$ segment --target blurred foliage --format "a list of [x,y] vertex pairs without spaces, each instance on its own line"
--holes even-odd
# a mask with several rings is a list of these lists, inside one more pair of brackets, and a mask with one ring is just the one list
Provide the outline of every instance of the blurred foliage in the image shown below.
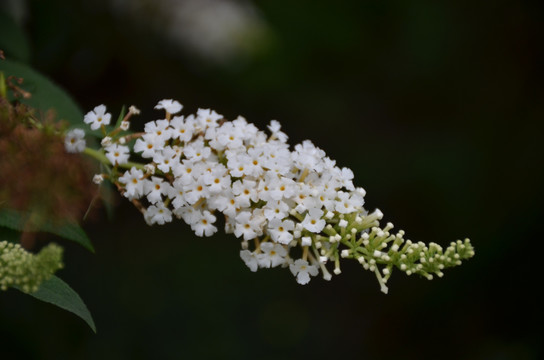
[[[1,24],[4,31],[1,53],[0,66],[0,148],[2,155],[0,162],[2,177],[0,184],[0,237],[1,253],[0,260],[1,290],[15,288],[40,300],[54,304],[79,316],[96,332],[91,315],[79,296],[66,283],[52,275],[63,267],[62,258],[63,248],[53,243],[47,244],[36,255],[26,250],[36,247],[36,232],[47,232],[78,243],[94,253],[92,244],[83,230],[74,220],[80,217],[77,213],[81,201],[87,202],[84,194],[89,192],[77,184],[78,178],[89,176],[89,169],[77,166],[82,162],[75,157],[67,157],[60,132],[65,124],[55,119],[55,114],[60,113],[65,119],[80,120],[82,115],[78,108],[64,91],[45,77],[37,73],[28,66],[4,59],[6,55],[28,61],[28,49],[23,32],[12,30],[16,27],[13,21],[6,21]],[[0,20],[7,16],[0,14]]]
[[93,253],[94,251],[92,244],[90,240],[82,229],[77,223],[64,221],[60,222],[51,221],[51,219],[43,221],[31,221],[32,215],[27,213],[23,213],[10,209],[0,208],[0,228],[5,228],[21,232],[47,232],[58,236],[64,239],[70,240],[78,243]]
[[24,32],[8,14],[0,12],[0,34],[4,34],[0,39],[0,49],[4,50],[4,55],[10,58],[26,63],[30,60],[30,49],[27,38]]
[[54,109],[57,119],[67,121],[74,126],[81,126],[81,121],[83,114],[71,97],[63,90],[44,76],[40,74],[27,65],[7,59],[0,62],[0,71],[15,77],[23,79],[22,88],[32,95],[28,98],[23,98],[19,100],[25,104],[39,110],[43,117],[47,110]]
[[[197,239],[184,224],[148,228],[129,204],[119,206],[113,221],[86,225],[99,255],[91,257],[76,247],[67,247],[65,279],[77,287],[92,309],[101,331],[94,337],[67,315],[27,301],[14,292],[0,298],[0,330],[7,357],[30,358],[278,358],[323,357],[385,359],[475,359],[537,359],[542,357],[542,296],[533,288],[540,283],[538,265],[543,174],[541,141],[544,91],[542,85],[542,4],[529,1],[347,1],[343,2],[256,0],[252,2],[270,30],[260,50],[244,62],[218,63],[203,59],[163,37],[161,31],[147,26],[147,19],[113,9],[110,1],[28,1],[28,15],[23,27],[32,49],[29,64],[66,88],[85,110],[105,102],[111,110],[135,103],[142,110],[141,123],[134,121],[134,130],[158,115],[151,110],[158,99],[178,98],[191,113],[198,107],[212,107],[229,118],[242,114],[261,128],[271,119],[279,119],[293,144],[309,138],[342,166],[353,168],[356,184],[366,187],[368,208],[380,207],[387,219],[406,230],[409,239],[445,243],[466,235],[474,241],[477,257],[439,281],[427,282],[417,278],[392,279],[392,294],[381,296],[372,279],[355,265],[343,267],[343,273],[328,284],[320,280],[302,288],[285,272],[249,272],[238,258],[238,245],[234,237],[215,236],[209,240]],[[34,324],[49,324],[47,333]]]

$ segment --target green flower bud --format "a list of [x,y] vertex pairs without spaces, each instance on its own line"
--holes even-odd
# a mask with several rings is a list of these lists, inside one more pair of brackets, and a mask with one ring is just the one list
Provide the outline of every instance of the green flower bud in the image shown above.
[[41,283],[49,279],[55,272],[63,267],[62,258],[63,248],[55,244],[50,244],[43,248],[38,254],[34,254],[27,251],[18,244],[10,243],[6,241],[0,241],[0,290],[6,290],[10,287],[16,287],[24,292],[29,293],[37,291]]

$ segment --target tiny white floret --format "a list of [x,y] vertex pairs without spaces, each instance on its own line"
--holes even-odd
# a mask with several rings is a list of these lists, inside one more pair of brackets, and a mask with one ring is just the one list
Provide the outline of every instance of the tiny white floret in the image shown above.
[[85,132],[81,129],[72,129],[66,133],[65,140],[64,139],[65,150],[70,153],[80,153],[84,151],[86,146],[85,136]]
[[153,108],[158,110],[163,109],[167,112],[171,114],[175,114],[182,110],[183,107],[178,101],[170,99],[160,100],[159,103]]
[[93,179],[93,183],[98,184],[96,185],[100,185],[104,180],[104,176],[101,174],[98,174],[94,175]]
[[99,129],[103,125],[109,125],[111,120],[111,114],[106,112],[106,105],[99,105],[93,109],[93,111],[88,112],[84,117],[84,122],[90,125],[91,130],[95,130]]
[[296,275],[297,281],[299,284],[303,285],[307,284],[310,280],[310,275],[315,277],[318,273],[317,267],[313,265],[309,265],[307,261],[302,259],[297,259],[294,263],[289,265],[290,270],[295,277]]

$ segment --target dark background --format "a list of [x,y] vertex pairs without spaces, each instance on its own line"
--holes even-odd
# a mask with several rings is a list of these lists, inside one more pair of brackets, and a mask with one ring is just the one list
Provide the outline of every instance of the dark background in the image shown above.
[[[227,51],[219,54],[180,44],[176,34],[199,39],[199,31],[190,28],[191,17],[172,18],[182,1],[165,1],[162,10],[156,1],[32,1],[11,11],[30,42],[29,63],[65,88],[86,112],[102,102],[116,115],[122,105],[136,104],[142,111],[135,129],[161,115],[152,108],[159,99],[178,98],[187,112],[210,107],[231,119],[241,114],[262,129],[272,119],[280,120],[293,145],[307,138],[355,173],[355,184],[367,189],[367,208],[378,208],[412,240],[446,244],[459,238],[471,237],[477,256],[432,282],[394,271],[388,296],[381,293],[373,275],[345,260],[342,274],[327,283],[319,277],[300,287],[286,268],[251,273],[239,258],[238,239],[218,233],[213,238],[198,238],[180,221],[161,227],[148,227],[133,207],[118,197],[113,219],[107,219],[103,208],[96,211],[95,220],[83,224],[96,248],[95,256],[70,243],[65,244],[65,269],[58,274],[84,298],[98,327],[96,336],[75,316],[12,290],[0,295],[0,346],[2,359],[172,359],[221,358],[254,359],[352,358],[375,359],[542,359],[542,297],[540,291],[542,179],[541,125],[544,115],[542,66],[543,6],[527,1],[288,1],[274,0],[246,2],[259,25]],[[205,24],[217,26],[218,18],[211,15]]]

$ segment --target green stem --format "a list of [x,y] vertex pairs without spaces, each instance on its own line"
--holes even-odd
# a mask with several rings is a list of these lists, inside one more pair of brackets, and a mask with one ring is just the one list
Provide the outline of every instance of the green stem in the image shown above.
[[134,167],[135,168],[142,170],[144,170],[145,165],[140,163],[130,162],[125,163],[117,166],[120,166],[118,167],[129,169]]
[[103,152],[87,147],[86,147],[83,152],[85,154],[106,165],[111,165],[109,161]]
[[6,85],[4,73],[1,71],[0,72],[0,97],[3,98],[7,98],[7,87]]
[[[87,147],[86,147],[83,152],[85,154],[93,158],[103,164],[107,166],[111,166],[110,162],[102,151],[97,150]],[[118,165],[119,167],[129,169],[134,167],[135,168],[142,170],[144,170],[144,164],[132,162],[128,162],[123,164]]]

